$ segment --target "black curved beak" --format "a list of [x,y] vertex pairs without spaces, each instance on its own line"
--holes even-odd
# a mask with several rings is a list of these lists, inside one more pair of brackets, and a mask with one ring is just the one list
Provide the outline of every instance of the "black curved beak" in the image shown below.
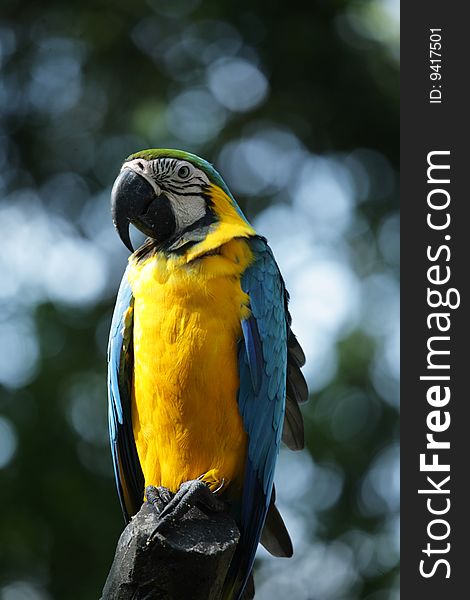
[[113,222],[121,240],[131,252],[134,252],[129,233],[129,227],[131,222],[137,221],[140,217],[146,213],[151,203],[157,198],[154,189],[146,179],[129,168],[124,168],[115,181],[111,193],[111,210]]

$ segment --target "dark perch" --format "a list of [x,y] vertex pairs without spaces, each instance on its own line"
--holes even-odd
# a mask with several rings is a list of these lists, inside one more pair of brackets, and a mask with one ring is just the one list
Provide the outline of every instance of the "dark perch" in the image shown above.
[[159,521],[156,509],[151,505],[144,503],[139,511],[122,533],[117,546],[115,556],[103,592],[102,600],[219,600],[223,583],[240,535],[236,523],[228,512],[212,512],[206,514],[196,507],[191,508],[177,523],[169,525],[151,537]]

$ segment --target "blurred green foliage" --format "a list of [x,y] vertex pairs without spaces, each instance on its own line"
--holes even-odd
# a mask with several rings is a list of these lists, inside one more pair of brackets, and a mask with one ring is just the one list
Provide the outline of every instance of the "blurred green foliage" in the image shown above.
[[397,599],[397,333],[398,221],[397,212],[398,110],[397,5],[387,0],[313,0],[309,3],[196,0],[79,0],[64,1],[3,0],[0,15],[0,224],[3,251],[0,257],[0,337],[4,351],[0,371],[0,599],[5,600],[85,600],[99,597],[123,523],[116,496],[106,430],[106,340],[114,297],[127,255],[114,233],[107,209],[110,187],[126,155],[147,147],[178,147],[201,155],[215,163],[251,220],[269,237],[291,290],[294,327],[306,350],[312,399],[304,409],[308,452],[281,455],[278,486],[282,510],[293,533],[297,554],[292,561],[269,560],[262,553],[257,566],[257,598],[281,598],[287,593],[297,600],[388,600]]

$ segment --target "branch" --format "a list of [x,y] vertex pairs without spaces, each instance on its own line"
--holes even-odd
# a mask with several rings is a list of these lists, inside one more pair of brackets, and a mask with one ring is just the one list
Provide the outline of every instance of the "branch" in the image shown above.
[[113,562],[103,590],[102,600],[219,600],[226,574],[240,536],[237,526],[231,515],[226,512],[212,512],[208,515],[202,512],[199,508],[193,507],[177,522],[152,536],[159,520],[157,512],[152,505],[144,503],[140,510],[127,526],[120,537]]

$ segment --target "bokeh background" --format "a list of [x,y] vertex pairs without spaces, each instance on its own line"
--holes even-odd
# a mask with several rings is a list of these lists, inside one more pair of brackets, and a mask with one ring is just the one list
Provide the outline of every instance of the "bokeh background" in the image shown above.
[[276,477],[280,507],[294,538],[296,553],[292,560],[272,559],[261,549],[256,562],[257,600],[396,600],[398,596],[398,234],[397,179],[398,151],[398,0],[312,0],[307,3],[252,0],[47,0],[2,0],[0,10],[0,399],[0,600],[86,600],[99,598],[123,524],[115,491],[107,438],[105,356],[112,306],[128,254],[113,229],[109,213],[109,191],[124,157],[146,147],[178,147],[213,161],[259,232],[268,237],[290,290],[294,329],[306,351],[311,400],[304,408],[308,447],[301,454],[282,450]]

